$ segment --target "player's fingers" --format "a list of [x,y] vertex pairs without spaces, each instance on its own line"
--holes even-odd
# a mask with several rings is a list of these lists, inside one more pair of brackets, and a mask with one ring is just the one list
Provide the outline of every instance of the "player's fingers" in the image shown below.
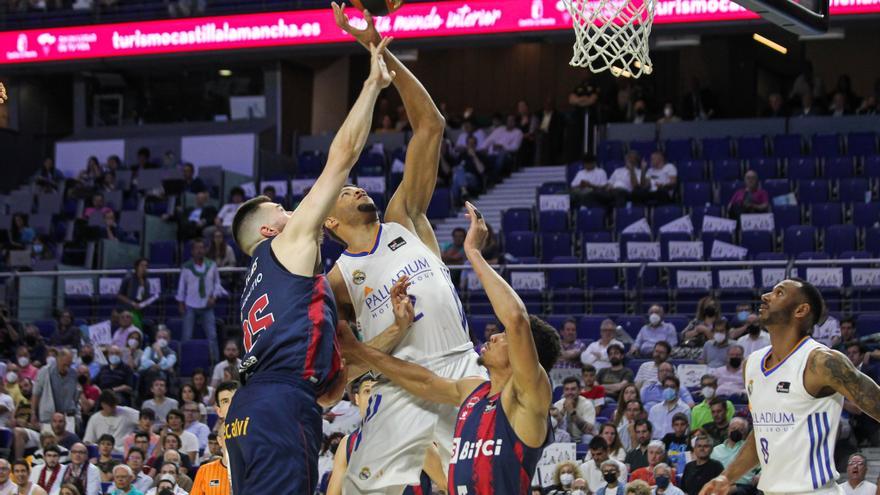
[[391,35],[382,39],[379,45],[379,49],[380,53],[385,50],[388,46],[393,40],[394,39]]
[[372,26],[373,24],[373,18],[371,14],[368,10],[364,10],[363,13],[364,18],[368,25],[368,26]]

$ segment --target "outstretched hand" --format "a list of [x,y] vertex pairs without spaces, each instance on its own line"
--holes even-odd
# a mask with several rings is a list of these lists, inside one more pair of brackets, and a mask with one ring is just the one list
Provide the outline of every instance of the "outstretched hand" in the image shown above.
[[359,29],[352,26],[348,17],[344,12],[344,6],[336,2],[331,3],[334,14],[335,21],[338,27],[355,37],[357,41],[365,47],[369,48],[371,44],[378,45],[382,39],[380,34],[376,29],[374,21],[369,11],[364,10],[363,15],[367,25],[366,29]]
[[381,40],[378,45],[371,43],[369,46],[371,53],[371,68],[368,80],[375,81],[382,88],[387,88],[392,82],[396,76],[395,71],[389,71],[382,55],[384,51],[394,38],[386,37]]
[[488,237],[488,228],[482,215],[471,202],[466,202],[465,206],[467,210],[466,217],[470,219],[470,226],[465,239],[464,245],[465,251],[472,250],[480,251],[484,246]]
[[1,81],[0,84],[0,104],[4,104],[7,99],[8,101],[8,96],[4,85]]
[[707,482],[701,490],[699,495],[727,495],[731,487],[731,483],[725,476],[721,475]]
[[391,302],[395,318],[395,323],[401,331],[409,328],[414,320],[414,308],[412,300],[406,291],[411,283],[408,276],[404,275],[396,281],[391,290]]

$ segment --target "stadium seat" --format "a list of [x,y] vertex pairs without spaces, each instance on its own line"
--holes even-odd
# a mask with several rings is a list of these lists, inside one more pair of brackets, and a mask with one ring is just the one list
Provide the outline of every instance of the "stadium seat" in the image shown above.
[[719,193],[720,205],[727,206],[736,192],[744,187],[744,182],[740,180],[735,181],[721,182],[719,186]]
[[725,159],[721,160],[713,160],[711,163],[712,180],[716,182],[729,181],[739,180],[743,175],[742,171],[741,162],[737,159]]
[[692,207],[702,207],[702,206],[713,203],[713,193],[711,183],[707,182],[688,182],[683,184],[683,191],[682,198],[684,205]]
[[851,225],[832,225],[825,228],[824,241],[824,250],[834,256],[839,256],[845,252],[850,252],[856,250],[857,238],[857,230],[855,226]]
[[599,143],[597,151],[597,159],[601,162],[612,160],[623,160],[623,144],[621,141],[611,140],[606,140]]
[[166,268],[174,266],[176,262],[177,245],[177,241],[157,241],[149,243],[150,252],[149,257],[150,266]]
[[542,183],[539,187],[537,191],[538,194],[565,194],[568,192],[569,184],[571,179],[565,182],[560,181],[548,182]]
[[577,329],[578,338],[582,339],[597,340],[600,338],[600,332],[601,322],[608,317],[601,315],[587,315],[580,318],[578,322],[578,331]]
[[853,132],[848,135],[846,140],[847,144],[847,154],[853,156],[867,156],[877,153],[877,135],[872,132]]
[[865,229],[864,245],[864,249],[869,252],[876,256],[880,256],[880,227],[875,226]]
[[762,252],[769,252],[773,251],[773,233],[765,231],[745,231],[741,233],[741,245],[749,250],[749,255]]
[[648,161],[651,154],[658,149],[658,143],[652,140],[650,141],[631,141],[629,144],[629,150],[638,152],[641,158]]
[[625,228],[641,219],[646,218],[646,211],[644,207],[633,206],[628,208],[616,208],[614,211],[614,215],[615,229],[618,233],[622,232]]
[[678,219],[685,215],[684,210],[681,206],[675,205],[665,205],[656,207],[653,210],[652,219],[652,223],[655,232],[659,232],[660,227],[668,223]]
[[555,258],[572,255],[572,234],[568,232],[556,232],[552,233],[541,233],[541,258],[543,262],[547,262]]
[[184,377],[190,377],[196,368],[209,369],[211,365],[210,358],[208,341],[203,339],[194,339],[181,343],[181,358],[179,362],[180,368],[179,376]]
[[577,211],[576,220],[576,230],[581,233],[596,232],[602,232],[607,230],[605,223],[605,208],[595,207],[590,208],[582,207]]
[[590,232],[582,234],[582,238],[584,243],[591,242],[591,243],[600,242],[613,242],[613,236],[612,232],[606,231],[602,232]]
[[700,236],[704,244],[704,251],[707,255],[711,254],[713,244],[715,240],[728,243],[734,243],[733,235],[731,233],[723,232],[702,232]]
[[306,178],[317,177],[323,168],[326,159],[322,152],[303,152],[298,155],[297,177]]
[[866,195],[869,190],[867,179],[861,178],[850,178],[848,179],[842,179],[839,181],[838,192],[838,197],[842,201],[849,201],[858,202],[865,201]]
[[628,233],[626,234],[619,234],[619,240],[621,244],[625,249],[626,243],[631,242],[648,242],[652,241],[652,236],[648,233]]
[[779,162],[777,158],[760,157],[748,160],[746,167],[746,169],[755,171],[760,179],[773,179],[779,177]]
[[837,134],[815,134],[811,140],[811,149],[812,155],[822,157],[835,157],[840,155],[840,136]]
[[781,205],[779,206],[774,206],[772,210],[774,217],[775,228],[777,232],[781,232],[787,227],[801,224],[801,207],[796,205]]
[[766,156],[766,143],[763,136],[750,136],[746,137],[741,137],[737,139],[737,156],[742,159],[747,159],[758,158]]
[[702,181],[706,179],[706,162],[702,160],[685,160],[677,163],[678,181],[683,182]]
[[791,192],[791,185],[787,179],[771,179],[763,181],[762,186],[768,193],[770,195],[771,199],[775,197],[785,195]]
[[439,219],[448,217],[452,209],[452,202],[451,193],[449,188],[436,188],[429,204],[426,215],[429,219]]
[[864,165],[864,177],[871,179],[875,179],[880,178],[880,155],[873,155],[865,158]]
[[702,156],[703,158],[709,160],[719,160],[726,159],[731,157],[731,146],[730,139],[725,137],[726,138],[705,138],[701,140]]
[[531,257],[535,257],[535,234],[530,231],[513,231],[505,234],[505,249],[507,253],[516,257],[521,257],[526,256]]
[[666,159],[671,162],[676,163],[693,158],[693,142],[689,139],[670,139],[665,142],[664,151]]
[[795,256],[803,252],[811,251],[815,251],[816,235],[816,228],[808,225],[798,225],[787,227],[784,232],[783,244],[784,252],[790,256]]
[[[553,290],[560,289],[566,289],[583,287],[580,278],[580,271],[575,269],[549,269],[547,272],[548,287]],[[571,256],[562,256],[551,259],[551,263],[558,264],[579,263],[579,258]]]
[[586,292],[580,288],[570,288],[566,289],[554,289],[548,299],[552,312],[581,314],[585,312],[586,308]]
[[813,179],[811,180],[800,180],[797,184],[797,195],[799,202],[808,204],[825,202],[829,200],[829,185],[827,180],[823,179]]
[[532,209],[528,208],[513,208],[504,211],[502,214],[502,223],[501,230],[504,232],[527,231],[533,230]]
[[859,202],[854,202],[852,206],[852,224],[861,228],[872,226],[880,221],[880,202],[873,202],[869,203]]
[[817,161],[815,157],[796,157],[788,159],[785,178],[791,180],[814,179],[817,175]]
[[692,223],[694,227],[694,231],[698,232],[702,230],[703,219],[706,215],[718,217],[722,216],[722,208],[718,205],[700,205],[690,208],[690,215]]
[[557,232],[569,232],[568,215],[567,211],[550,210],[552,211],[541,211],[539,215],[539,230],[546,233]]
[[810,206],[810,216],[811,224],[817,227],[823,228],[829,226],[841,223],[843,217],[842,212],[843,211],[842,204],[837,202],[827,202],[823,203],[817,203]]
[[841,179],[854,177],[854,162],[852,157],[842,156],[844,157],[837,157],[829,158],[825,160],[823,176],[827,179]]
[[803,148],[802,143],[802,139],[801,135],[788,134],[784,135],[777,135],[772,138],[773,146],[773,156],[788,158],[794,157],[802,155]]

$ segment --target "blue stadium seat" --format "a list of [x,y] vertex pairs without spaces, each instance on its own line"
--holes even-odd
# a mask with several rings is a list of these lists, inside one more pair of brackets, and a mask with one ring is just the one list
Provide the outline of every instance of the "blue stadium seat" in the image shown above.
[[766,156],[766,142],[764,136],[750,136],[746,137],[741,137],[737,139],[737,156],[743,159],[747,159],[758,158]]
[[690,208],[690,215],[695,232],[698,232],[702,230],[703,219],[706,215],[718,217],[722,216],[722,209],[720,205],[700,205]]
[[722,160],[713,160],[711,163],[712,180],[716,182],[738,180],[743,176],[741,162],[737,159],[724,159]]
[[755,171],[760,179],[771,179],[779,177],[779,163],[778,158],[760,157],[748,160],[746,167],[749,170]]
[[[691,314],[695,314],[700,300],[706,296],[706,290],[702,289],[679,289],[675,288],[673,300],[676,313]],[[670,277],[673,285],[675,285],[677,280],[672,273]]]
[[175,241],[157,241],[149,243],[150,253],[149,259],[150,266],[166,268],[174,266],[176,263],[176,256],[178,243]]
[[607,317],[603,315],[587,315],[580,318],[578,322],[578,338],[583,339],[598,340],[600,337],[600,331],[601,323]]
[[488,297],[484,291],[469,291],[467,294],[467,313],[471,315],[494,315],[494,312],[489,301]]
[[773,245],[773,233],[764,231],[745,231],[741,233],[741,245],[749,250],[749,255],[751,256],[757,253],[766,252],[770,252],[774,250]]
[[866,203],[857,201],[852,204],[852,224],[861,228],[873,226],[875,223],[880,222],[880,202],[876,202]]
[[729,204],[734,194],[740,189],[744,187],[743,181],[737,180],[735,181],[721,182],[719,186],[719,192],[720,204],[726,206]]
[[852,156],[865,156],[877,153],[877,135],[872,132],[852,132],[847,137],[847,153]]
[[502,215],[502,224],[501,229],[503,232],[530,231],[533,229],[532,213],[532,208],[513,208],[504,211]]
[[783,243],[784,252],[790,256],[795,256],[803,252],[811,251],[815,251],[816,237],[816,228],[808,225],[797,225],[795,226],[787,227],[784,232]]
[[568,192],[569,185],[571,178],[566,182],[558,181],[550,182],[546,182],[541,184],[537,191],[539,195],[542,194],[564,194]]
[[552,211],[541,211],[539,215],[539,231],[547,233],[552,232],[569,232],[568,215],[567,211],[550,210]]
[[586,308],[586,293],[584,289],[580,288],[568,288],[564,289],[554,289],[548,299],[553,312],[564,313],[569,313],[580,314],[585,312]]
[[852,157],[842,156],[844,157],[837,157],[829,158],[825,160],[823,176],[827,179],[841,179],[853,177],[854,173],[854,162]]
[[763,181],[762,186],[767,191],[771,198],[788,194],[791,190],[791,185],[787,179],[772,179]]
[[843,201],[850,201],[857,202],[864,201],[866,194],[869,190],[869,187],[867,179],[861,178],[850,178],[848,179],[840,179],[838,187],[838,197]]
[[840,155],[840,136],[837,134],[817,134],[812,137],[811,144],[811,151],[813,155],[823,157],[834,157]]
[[681,182],[702,181],[706,179],[706,162],[702,160],[685,160],[677,163],[678,180]]
[[36,320],[31,323],[38,328],[41,335],[45,340],[49,340],[56,330],[57,326],[55,320]]
[[621,244],[625,249],[626,243],[631,242],[651,242],[652,238],[651,234],[647,233],[628,233],[626,234],[619,234],[619,240]]
[[517,293],[522,300],[528,313],[533,314],[540,314],[544,313],[544,292],[535,290],[518,290]]
[[855,226],[851,225],[833,225],[825,228],[824,247],[825,251],[836,257],[841,255],[845,252],[851,252],[856,249],[857,241],[857,230]]
[[583,168],[583,162],[575,162],[567,165],[566,168],[566,185],[570,184],[579,170]]
[[773,156],[785,158],[800,156],[802,155],[803,148],[801,135],[785,134],[787,135],[777,135],[772,138],[773,146]]
[[713,193],[711,183],[707,182],[688,182],[683,184],[683,191],[682,198],[684,205],[692,207],[701,207],[713,202]]
[[660,243],[661,247],[661,259],[668,260],[669,258],[668,251],[669,253],[669,243],[673,241],[690,241],[692,237],[685,233],[664,233],[660,234],[658,239]]
[[178,341],[182,341],[183,322],[182,318],[168,318],[166,321],[166,325],[171,335],[172,340]]
[[869,252],[876,256],[880,256],[880,227],[870,227],[865,230],[864,245],[864,249]]
[[625,228],[641,219],[646,218],[646,211],[644,207],[633,206],[629,208],[615,208],[614,215],[615,228],[618,233],[623,231]]
[[719,160],[729,158],[731,157],[731,144],[729,138],[723,137],[725,138],[703,138],[701,142],[702,154],[702,158],[709,160]]
[[785,178],[790,180],[809,179],[814,179],[817,175],[817,161],[815,157],[795,157],[789,159],[787,164]]
[[626,298],[626,291],[619,288],[613,288],[609,289],[594,289],[589,294],[591,308],[591,312],[595,314],[614,314],[624,312],[627,305]]
[[812,179],[810,180],[799,180],[797,186],[797,195],[799,202],[808,204],[826,202],[828,201],[830,196],[829,191],[829,185],[827,180],[823,179]]
[[[580,276],[580,271],[575,269],[551,269],[547,271],[548,287],[554,290],[561,289],[577,288],[582,287]],[[579,263],[579,258],[571,256],[554,257],[550,262],[554,264],[569,263]]]
[[787,227],[801,224],[801,207],[797,205],[781,205],[779,206],[774,206],[772,210],[774,217],[775,228],[777,232],[781,232]]
[[589,232],[582,234],[582,238],[584,243],[591,242],[591,243],[602,242],[613,242],[613,236],[612,232],[608,231],[604,231],[602,232]]
[[[721,309],[722,313],[734,313],[738,304],[748,303],[752,305],[757,301],[756,293],[754,289],[735,289],[729,288],[727,289],[720,289],[718,292],[718,298],[721,303]],[[717,271],[713,270],[716,274],[715,283],[717,283]]]
[[865,158],[864,165],[864,176],[870,179],[875,179],[880,178],[880,155],[873,155]]
[[613,288],[618,285],[618,272],[616,268],[587,268],[585,274],[585,287],[592,289],[604,289]]
[[541,258],[543,262],[547,262],[555,258],[566,256],[572,256],[572,234],[567,232],[557,232],[553,233],[541,233]]
[[203,339],[195,339],[181,343],[181,358],[179,362],[180,368],[179,376],[183,377],[190,377],[196,368],[209,369],[211,365],[210,358],[208,341]]
[[671,162],[676,163],[693,158],[693,142],[689,139],[668,139],[665,143],[664,149],[667,160]]
[[92,316],[93,302],[90,296],[69,295],[65,295],[64,302],[65,308],[71,312],[75,318],[79,318],[90,319]]
[[823,203],[817,203],[810,206],[810,213],[811,224],[817,227],[823,228],[829,226],[841,223],[843,215],[842,212],[843,211],[842,204],[837,202],[827,202]]
[[683,208],[677,205],[665,205],[656,207],[653,210],[652,223],[655,232],[658,232],[660,227],[685,215]]
[[581,233],[594,232],[602,232],[607,230],[605,223],[605,208],[596,207],[588,208],[582,207],[577,211],[576,222],[576,230]]
[[733,235],[729,233],[725,232],[702,232],[700,236],[704,244],[704,253],[711,253],[713,244],[715,240],[728,243],[734,243]]
[[505,235],[505,249],[508,254],[518,257],[526,256],[531,257],[535,257],[535,234],[530,231],[509,231]]
[[317,177],[323,168],[326,159],[322,152],[301,152],[298,156],[297,176],[302,178]]
[[449,188],[436,188],[428,207],[426,215],[429,219],[439,219],[449,217],[452,209],[452,202],[451,193]]
[[607,140],[599,143],[597,151],[597,158],[601,163],[609,160],[623,160],[623,144],[621,141],[611,140]]
[[658,149],[658,143],[652,140],[650,141],[631,141],[629,144],[629,150],[638,152],[643,160],[649,160],[650,154]]

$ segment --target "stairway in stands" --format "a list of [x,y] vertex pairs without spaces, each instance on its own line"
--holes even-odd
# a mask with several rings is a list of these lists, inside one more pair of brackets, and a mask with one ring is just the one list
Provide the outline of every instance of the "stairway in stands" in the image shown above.
[[[562,166],[536,167],[526,167],[514,173],[509,177],[473,201],[496,233],[500,230],[502,211],[510,208],[523,207],[535,207],[537,200],[536,190],[543,182],[566,181],[566,167]],[[458,227],[467,228],[469,224],[462,207],[455,216],[444,219],[436,223],[436,234],[441,247],[452,241],[451,232]]]

